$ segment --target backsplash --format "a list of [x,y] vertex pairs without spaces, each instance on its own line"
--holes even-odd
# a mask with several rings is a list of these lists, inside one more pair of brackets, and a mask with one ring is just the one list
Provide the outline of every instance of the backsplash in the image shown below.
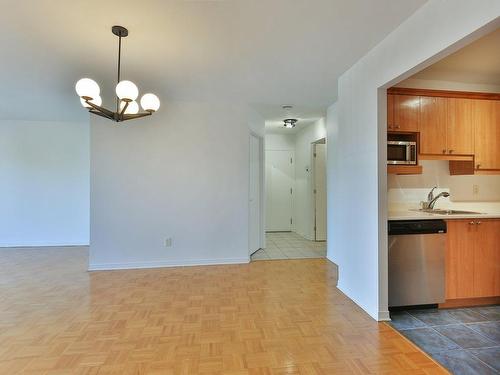
[[[438,186],[436,194],[442,191],[448,191],[451,197],[442,199],[444,204],[447,199],[453,202],[482,201],[500,201],[500,175],[482,175],[450,176],[449,171],[448,161],[429,161],[425,160],[420,162],[423,167],[423,174],[419,175],[388,175],[388,198],[389,202],[418,202],[426,199],[427,194],[433,186]],[[474,186],[477,187],[475,192]]]

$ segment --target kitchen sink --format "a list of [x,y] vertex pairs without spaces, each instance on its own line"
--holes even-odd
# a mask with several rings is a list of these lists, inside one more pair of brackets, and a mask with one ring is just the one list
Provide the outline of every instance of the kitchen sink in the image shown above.
[[435,209],[419,209],[418,211],[434,214],[441,215],[464,215],[483,214],[479,212],[460,210],[455,210]]

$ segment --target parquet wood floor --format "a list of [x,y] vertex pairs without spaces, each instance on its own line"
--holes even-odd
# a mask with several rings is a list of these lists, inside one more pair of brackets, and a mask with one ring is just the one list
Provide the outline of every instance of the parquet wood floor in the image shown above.
[[335,265],[324,259],[261,261],[243,265],[236,265],[97,272],[87,273],[87,248],[4,249],[0,253],[0,374],[61,374],[109,375],[147,374],[180,375],[188,374],[267,375],[300,374],[304,375],[347,374],[438,374],[447,372],[386,324],[375,322],[335,287],[337,277]]

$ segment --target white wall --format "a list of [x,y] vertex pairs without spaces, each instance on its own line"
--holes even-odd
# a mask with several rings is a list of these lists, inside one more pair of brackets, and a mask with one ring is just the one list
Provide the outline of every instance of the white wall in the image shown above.
[[16,121],[0,120],[0,247],[32,246],[85,245],[89,240],[89,123],[25,121]]
[[[405,191],[416,189],[430,189],[435,186],[449,190],[450,194],[450,201],[454,202],[471,201],[481,202],[488,201],[500,201],[500,175],[467,175],[451,176],[449,173],[449,161],[422,160],[420,163],[423,167],[423,173],[419,175],[388,175],[388,181],[389,201],[392,194],[402,198],[405,194]],[[474,194],[473,186],[477,186],[478,192]]]
[[312,192],[313,188],[312,173],[312,143],[326,137],[326,125],[324,119],[319,119],[314,123],[301,129],[295,136],[295,184],[294,205],[294,215],[295,231],[300,235],[310,240],[314,240],[314,202]]
[[339,78],[338,102],[329,108],[327,121],[328,133],[328,257],[339,266],[339,288],[375,319],[388,319],[387,302],[387,184],[386,161],[386,111],[385,90],[378,89],[388,87],[404,79],[476,38],[496,28],[498,23],[469,36],[473,32],[496,19],[500,14],[500,1],[494,0],[430,0]]
[[265,134],[265,150],[278,150],[282,151],[286,150],[295,151],[295,134]]
[[[225,103],[170,102],[149,118],[118,124],[94,116],[91,121],[91,218],[90,269],[128,268],[199,264],[239,263],[248,261],[249,120],[253,115],[247,108]],[[164,247],[165,238],[172,238],[172,247]],[[261,129],[251,129],[263,133],[264,121]]]

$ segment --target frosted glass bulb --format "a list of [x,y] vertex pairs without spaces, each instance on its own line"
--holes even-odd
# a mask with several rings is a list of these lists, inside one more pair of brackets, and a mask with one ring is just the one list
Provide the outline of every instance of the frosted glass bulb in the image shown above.
[[153,111],[153,112],[158,110],[160,106],[160,102],[159,98],[155,95],[151,93],[148,93],[143,95],[140,101],[142,109],[146,111]]
[[138,96],[138,89],[136,85],[132,82],[127,80],[123,80],[118,83],[116,87],[116,93],[117,97],[121,100],[130,101],[136,100]]
[[100,93],[100,89],[98,84],[93,80],[88,78],[82,78],[76,83],[75,88],[75,89],[77,93],[80,97],[84,97],[96,98],[98,97]]
[[[102,100],[100,96],[97,96],[97,97],[89,101],[98,106],[101,106],[102,102]],[[81,103],[83,107],[88,108],[93,108],[82,98],[80,98]]]
[[[128,105],[124,113],[125,114],[137,114],[139,111],[139,106],[137,102],[135,101],[130,101],[132,102],[128,102]],[[122,110],[126,103],[122,101],[120,104],[120,111]]]

